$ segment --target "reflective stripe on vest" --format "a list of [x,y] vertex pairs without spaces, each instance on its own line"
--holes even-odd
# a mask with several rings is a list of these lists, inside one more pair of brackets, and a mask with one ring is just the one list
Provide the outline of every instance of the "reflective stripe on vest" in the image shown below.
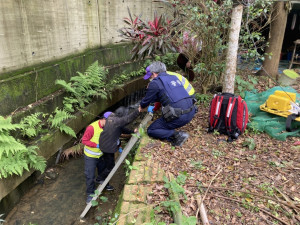
[[191,97],[195,92],[195,90],[194,89],[187,79],[183,76],[177,73],[173,72],[167,71],[167,74],[172,75],[178,76],[177,77],[181,82],[185,89]]
[[86,148],[84,148],[85,153],[86,153],[96,156],[100,156],[104,153],[100,152],[94,152]]
[[[102,151],[98,148],[88,147],[90,146],[84,146],[84,154],[89,157],[95,158],[99,158],[103,155]],[[99,120],[94,122],[93,123],[89,125],[92,126],[94,130],[94,134],[90,141],[95,143],[98,144],[99,144],[99,139],[101,132],[102,134],[103,129],[99,127]]]

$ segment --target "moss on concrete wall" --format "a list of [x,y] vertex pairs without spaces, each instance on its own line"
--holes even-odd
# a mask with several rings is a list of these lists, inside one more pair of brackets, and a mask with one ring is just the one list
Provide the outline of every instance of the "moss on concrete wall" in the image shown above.
[[[16,74],[6,79],[0,80],[0,103],[2,106],[0,109],[0,115],[4,116],[8,115],[18,109],[22,108],[39,100],[44,97],[53,93],[61,88],[59,85],[55,85],[55,80],[60,79],[69,81],[71,77],[75,75],[77,71],[83,72],[94,62],[98,60],[99,64],[106,66],[113,66],[114,70],[119,67],[120,64],[130,60],[130,55],[131,45],[125,44],[98,49],[90,50],[82,54],[71,57],[59,62],[53,62],[46,66],[42,65],[35,68],[27,68],[27,71],[23,69],[22,73]],[[115,72],[111,71],[109,76],[112,77]],[[136,66],[132,66],[132,68]]]

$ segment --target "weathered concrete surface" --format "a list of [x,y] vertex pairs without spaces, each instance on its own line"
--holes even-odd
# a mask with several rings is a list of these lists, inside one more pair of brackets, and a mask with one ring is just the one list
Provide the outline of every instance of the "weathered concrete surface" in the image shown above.
[[[0,103],[4,106],[0,108],[0,115],[4,116],[9,114],[19,108],[22,108],[40,99],[53,93],[61,88],[61,86],[55,84],[55,80],[60,79],[64,80],[68,82],[72,76],[75,76],[77,71],[83,72],[94,62],[98,60],[99,64],[112,67],[108,78],[112,78],[117,67],[120,71],[124,71],[124,66],[118,65],[130,60],[130,55],[131,45],[122,45],[116,45],[116,46],[89,51],[83,54],[63,60],[41,68],[33,68],[29,71],[9,77],[0,81]],[[132,69],[137,65],[136,61],[131,68]]]
[[2,0],[0,4],[1,15],[0,20],[0,44],[2,42],[0,59],[1,63],[1,72],[6,72],[12,69],[17,69],[22,67],[60,58],[83,51],[88,48],[92,48],[99,45],[100,38],[97,0],[85,1],[87,0],[55,0],[47,1],[33,0],[29,1],[23,0],[17,0],[13,1],[7,0]]
[[133,164],[137,169],[131,170],[128,181],[124,188],[123,195],[121,200],[120,213],[119,219],[117,223],[118,225],[150,223],[151,221],[151,211],[155,206],[147,203],[147,195],[151,192],[153,187],[157,184],[163,184],[163,177],[165,174],[163,170],[159,166],[157,163],[153,163],[150,158],[141,153],[141,148],[146,145],[149,141],[149,137],[143,137],[140,145],[137,151]]
[[158,8],[161,4],[152,1],[136,0],[53,0],[46,1],[35,0],[1,0],[0,5],[0,74],[6,73],[29,66],[37,65],[41,63],[57,60],[92,49],[121,41],[117,30],[123,26],[122,18],[128,17],[127,7],[129,7],[133,15],[138,15],[142,14],[144,19],[153,17],[154,10],[162,11],[164,9]]

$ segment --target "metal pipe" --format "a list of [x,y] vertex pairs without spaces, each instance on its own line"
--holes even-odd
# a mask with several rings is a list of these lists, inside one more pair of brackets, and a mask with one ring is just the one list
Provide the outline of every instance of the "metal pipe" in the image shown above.
[[[105,180],[97,189],[95,196],[92,199],[87,205],[83,211],[80,216],[80,219],[84,218],[87,213],[91,207],[92,205],[92,201],[97,199],[100,195],[105,187],[109,182],[112,177],[126,157],[132,148],[138,140],[140,137],[139,131],[135,134],[137,135],[132,136],[131,138],[125,147],[122,153],[116,163],[114,167]],[[147,114],[141,122],[139,126],[140,127],[144,128],[147,123],[152,120],[153,114],[151,113],[147,113]]]

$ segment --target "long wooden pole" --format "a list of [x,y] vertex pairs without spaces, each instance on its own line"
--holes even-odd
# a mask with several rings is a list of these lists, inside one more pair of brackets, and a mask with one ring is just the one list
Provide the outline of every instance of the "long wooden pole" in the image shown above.
[[[97,191],[94,191],[97,193],[87,205],[82,213],[81,212],[80,219],[81,219],[85,217],[85,216],[92,206],[91,202],[99,197],[103,190],[122,163],[132,148],[138,140],[140,137],[139,131],[138,133],[137,131],[136,135],[132,136],[131,138],[125,147],[122,153],[119,158],[114,167],[105,180],[97,189]],[[139,126],[140,127],[145,127],[146,124],[152,119],[153,115],[152,113],[148,113],[141,122]]]

